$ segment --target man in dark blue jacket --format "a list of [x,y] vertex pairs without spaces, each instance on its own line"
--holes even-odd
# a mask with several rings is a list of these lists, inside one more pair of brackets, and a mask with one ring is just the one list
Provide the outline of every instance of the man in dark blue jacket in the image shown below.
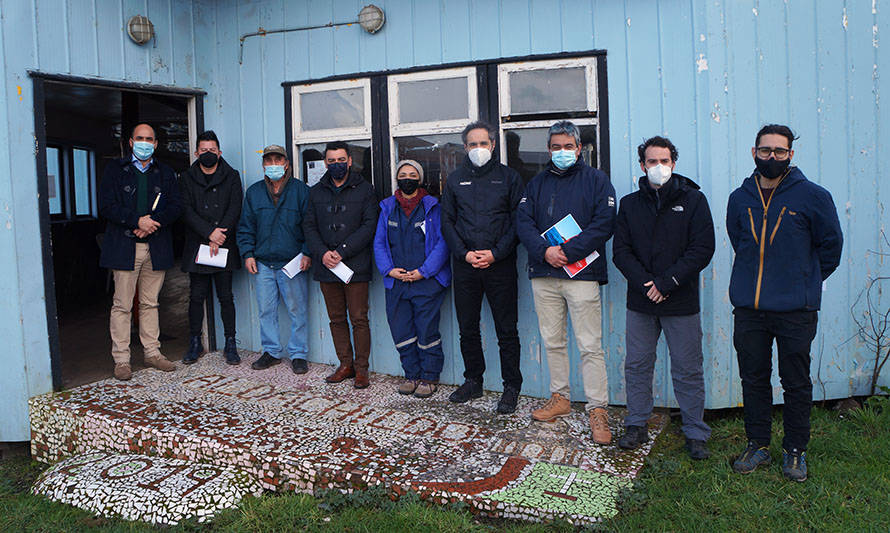
[[770,383],[773,340],[778,344],[778,369],[784,393],[783,473],[787,479],[801,482],[807,479],[806,450],[810,434],[810,413],[812,401],[812,383],[810,377],[810,347],[816,332],[823,283],[839,265],[843,239],[835,205],[829,191],[807,179],[797,167],[792,165],[794,133],[787,126],[770,124],[758,131],[752,153],[757,170],[730,195],[727,210],[727,229],[735,254],[729,289],[730,300],[734,308],[734,341],[742,380],[747,448],[732,464],[735,472],[748,473],[771,462],[770,453],[772,390]]
[[[550,374],[551,400],[531,414],[535,420],[548,421],[571,414],[569,379],[570,372],[566,338],[567,308],[570,315],[582,362],[582,380],[587,400],[587,410],[594,441],[600,444],[610,444],[611,436],[606,409],[608,405],[608,385],[604,352],[602,344],[600,285],[608,282],[604,245],[612,235],[615,219],[615,191],[607,175],[578,158],[582,148],[579,128],[569,121],[560,121],[549,129],[548,143],[551,159],[546,168],[530,181],[517,211],[517,234],[528,251],[529,270],[541,335],[545,346]],[[580,233],[563,235],[564,243],[542,235],[570,215]]]
[[121,380],[131,379],[130,351],[131,311],[138,286],[140,339],[144,350],[144,359],[147,364],[164,371],[172,371],[175,366],[160,353],[158,310],[158,296],[164,281],[165,271],[174,266],[171,226],[181,213],[181,205],[175,176],[172,169],[152,157],[158,142],[152,126],[142,123],[133,129],[129,142],[132,152],[131,157],[112,161],[107,164],[100,184],[98,200],[100,215],[108,221],[101,248],[100,266],[113,270],[115,289],[110,316],[110,333],[112,340],[112,355],[115,363],[114,376]]
[[[301,224],[307,209],[309,189],[301,180],[293,177],[285,149],[278,145],[269,145],[263,151],[262,161],[264,178],[247,188],[237,233],[237,244],[248,272],[256,276],[255,287],[259,313],[261,342],[263,353],[252,365],[253,370],[262,370],[279,363],[285,354],[279,341],[280,333],[278,322],[279,300],[283,300],[291,321],[291,333],[286,350],[294,374],[305,374],[308,370],[306,359],[308,352],[308,272],[311,262]],[[297,271],[286,271],[282,268],[296,258],[300,253],[304,254],[300,259]]]
[[517,304],[516,237],[514,214],[521,197],[521,178],[517,172],[492,158],[496,129],[482,121],[469,124],[461,133],[467,155],[462,165],[448,176],[441,199],[443,235],[453,256],[453,285],[455,305],[460,332],[460,343],[465,369],[465,381],[448,399],[459,404],[481,396],[485,361],[481,343],[480,322],[483,296],[488,297],[499,345],[503,393],[496,409],[498,413],[507,414],[515,411],[522,383],[520,368],[520,346],[517,326],[518,314]]
[[625,377],[628,414],[625,418],[626,433],[618,440],[620,448],[635,449],[649,440],[646,426],[653,409],[653,375],[658,337],[663,329],[669,348],[674,392],[681,410],[687,449],[692,459],[705,459],[710,455],[705,445],[711,430],[703,421],[705,398],[699,292],[699,274],[711,261],[715,247],[714,229],[707,199],[691,179],[673,172],[679,152],[669,139],[657,136],[647,140],[638,147],[640,167],[647,175],[639,177],[639,190],[621,198],[613,243],[613,261],[628,280],[627,296]]

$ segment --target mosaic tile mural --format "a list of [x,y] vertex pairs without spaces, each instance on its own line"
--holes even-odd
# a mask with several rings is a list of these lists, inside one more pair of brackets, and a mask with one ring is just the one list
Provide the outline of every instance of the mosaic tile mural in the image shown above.
[[[286,364],[255,372],[248,366],[259,354],[244,353],[245,362],[236,367],[227,366],[218,354],[205,355],[196,364],[168,373],[148,369],[137,372],[129,382],[107,380],[31,400],[32,455],[40,461],[54,462],[72,455],[100,451],[161,457],[237,468],[255,477],[265,490],[310,492],[328,488],[349,491],[382,484],[396,496],[411,491],[437,503],[463,501],[476,513],[532,520],[564,518],[576,523],[589,523],[614,514],[619,490],[639,471],[652,442],[633,452],[593,443],[582,405],[575,405],[573,415],[552,423],[533,422],[530,414],[543,400],[521,397],[516,414],[504,416],[493,412],[499,395],[487,392],[482,398],[460,405],[446,401],[453,387],[444,386],[429,400],[396,394],[400,378],[373,375],[371,388],[356,391],[350,381],[329,385],[322,380],[332,367],[310,363],[309,374],[295,376]],[[609,410],[615,443],[622,432],[622,410]],[[656,416],[649,422],[653,439],[667,420]]]
[[53,500],[72,505],[103,516],[114,516],[156,524],[176,524],[185,518],[196,518],[200,522],[210,519],[220,510],[237,506],[245,495],[262,495],[262,488],[258,480],[251,475],[231,467],[196,463],[187,461],[142,455],[117,454],[99,451],[73,456],[61,461],[43,473],[31,489],[33,493],[43,495]]

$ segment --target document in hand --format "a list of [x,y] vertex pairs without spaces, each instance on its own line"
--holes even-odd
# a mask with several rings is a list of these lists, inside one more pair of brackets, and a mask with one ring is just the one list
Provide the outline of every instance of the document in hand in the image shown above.
[[211,258],[209,245],[201,244],[199,247],[195,262],[198,264],[222,268],[225,268],[227,262],[228,248],[218,248],[218,254],[212,257]]
[[[548,242],[550,246],[558,246],[581,233],[582,230],[572,215],[569,214],[540,235]],[[570,264],[565,265],[563,268],[570,278],[574,278],[578,273],[596,260],[599,256],[598,251],[593,251],[590,255],[580,260]]]
[[301,263],[304,256],[303,252],[299,254],[286,264],[282,268],[283,272],[291,279],[298,274],[301,270]]
[[330,268],[331,271],[346,284],[350,282],[354,274],[353,270],[341,261],[334,268]]

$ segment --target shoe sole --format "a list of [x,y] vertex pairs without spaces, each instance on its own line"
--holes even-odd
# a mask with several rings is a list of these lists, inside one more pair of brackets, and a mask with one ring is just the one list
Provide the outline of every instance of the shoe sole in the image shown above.
[[647,440],[632,446],[628,446],[622,445],[619,440],[618,447],[625,450],[634,450],[639,448],[649,441]]
[[612,441],[611,437],[608,441],[605,441],[597,440],[594,438],[593,440],[595,444],[606,446],[604,445],[611,445]]
[[542,419],[538,418],[533,415],[532,414],[532,419],[539,422],[553,422],[557,420],[558,418],[562,418],[570,416],[572,414],[570,411],[569,413],[561,414],[556,415],[551,418],[547,419]]
[[420,395],[415,393],[413,395],[415,398],[424,399],[432,397],[435,393],[435,392],[428,394],[424,394]]
[[732,468],[735,473],[742,474],[749,474],[754,472],[758,467],[763,466],[768,466],[772,464],[771,460],[763,462],[762,462],[757,465],[753,468],[749,470],[737,470],[734,465]]
[[516,412],[516,408],[514,406],[513,408],[508,410],[498,407],[497,409],[496,407],[496,413],[504,415],[508,414],[512,414]]
[[182,359],[182,363],[186,365],[188,365],[195,364],[198,360],[199,359],[190,360],[192,359],[186,360],[188,359]]
[[408,391],[398,390],[397,388],[397,392],[401,395],[408,396],[410,396],[414,394],[414,391]]
[[806,481],[808,477],[798,478],[792,478],[786,475],[784,475],[785,479],[792,482],[796,482],[801,483]]
[[236,366],[234,365],[238,365],[242,362],[240,360],[234,361],[226,360],[226,363],[229,365]]
[[360,385],[354,384],[354,388],[357,389],[367,389],[370,385],[370,383],[366,385]]
[[466,403],[471,400],[476,399],[482,398],[483,394],[481,393],[477,395],[474,395],[476,394],[470,396],[466,399],[455,399],[450,396],[449,395],[449,400],[450,402],[459,404]]

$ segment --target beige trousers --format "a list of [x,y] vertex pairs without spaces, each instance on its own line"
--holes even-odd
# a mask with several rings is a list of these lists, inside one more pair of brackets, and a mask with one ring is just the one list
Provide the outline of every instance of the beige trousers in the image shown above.
[[165,271],[153,271],[148,243],[136,243],[134,270],[113,270],[115,289],[110,316],[110,333],[112,341],[112,357],[116,363],[130,363],[130,348],[131,314],[135,294],[138,286],[139,310],[139,333],[145,356],[150,357],[160,355],[158,307],[158,298],[165,276]]
[[567,335],[568,315],[570,315],[575,338],[580,352],[582,381],[587,401],[586,410],[608,406],[608,383],[602,339],[600,288],[598,282],[551,278],[535,278],[531,281],[540,331],[546,351],[550,375],[550,392],[559,394],[570,399],[570,370],[567,346]]

